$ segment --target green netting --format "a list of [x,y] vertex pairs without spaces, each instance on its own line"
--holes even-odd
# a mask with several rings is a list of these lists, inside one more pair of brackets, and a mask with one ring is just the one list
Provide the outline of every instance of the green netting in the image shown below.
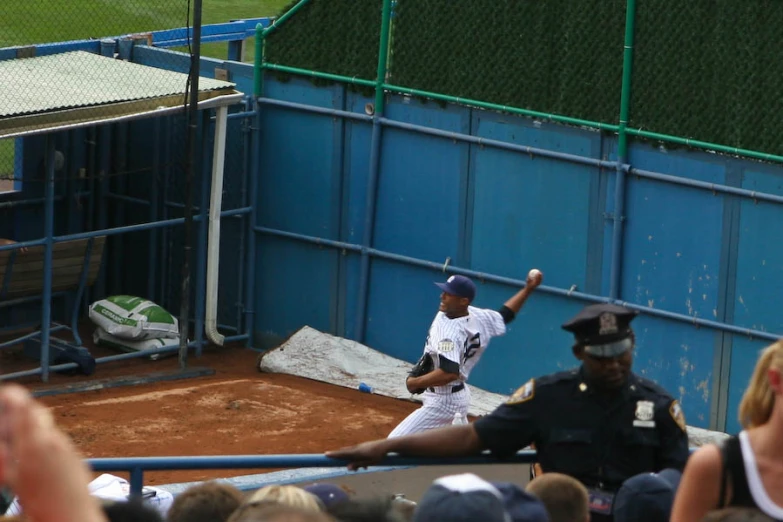
[[[626,7],[626,0],[494,0],[488,3],[471,0],[393,0],[388,83],[401,87],[608,124],[618,124],[621,93]],[[684,3],[675,0],[637,1],[629,128],[773,154],[783,155],[783,124],[777,116],[783,108],[783,61],[778,57],[783,31],[783,2],[766,0],[694,0]],[[269,38],[267,62],[363,79],[375,79],[383,0],[313,0]]]
[[491,2],[477,2],[473,0],[398,0],[395,10],[393,36],[391,81],[397,85],[522,108],[608,123],[616,122],[619,112],[625,9],[625,0],[575,1],[564,0],[530,1],[495,0]]
[[636,128],[747,149],[779,154],[783,153],[783,124],[779,118],[783,105],[783,62],[780,58],[780,44],[783,39],[783,2],[758,0],[734,1],[693,1],[657,0],[653,2],[639,2],[637,7],[636,38],[630,126]]
[[[382,8],[382,0],[311,0],[277,30],[270,33],[266,40],[265,60],[271,63],[370,80],[376,79]],[[284,12],[297,3],[293,2]]]

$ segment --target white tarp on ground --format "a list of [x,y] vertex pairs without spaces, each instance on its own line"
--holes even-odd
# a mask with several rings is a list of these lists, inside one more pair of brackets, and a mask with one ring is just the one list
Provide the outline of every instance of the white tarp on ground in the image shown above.
[[[289,374],[356,389],[363,383],[372,388],[373,393],[389,397],[420,402],[420,396],[409,394],[404,383],[404,377],[413,365],[389,356],[357,342],[333,336],[306,326],[298,331],[279,347],[264,353],[259,359],[259,370],[264,372]],[[470,415],[483,415],[489,413],[506,400],[507,396],[489,392],[471,385],[471,404],[469,410]],[[726,434],[688,426],[690,446],[700,446],[706,443],[721,440]]]

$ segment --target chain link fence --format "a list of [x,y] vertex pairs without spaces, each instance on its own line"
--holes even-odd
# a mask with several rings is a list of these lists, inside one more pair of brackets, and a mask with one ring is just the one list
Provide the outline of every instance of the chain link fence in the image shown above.
[[[436,94],[612,125],[619,125],[627,7],[635,7],[629,129],[686,138],[771,154],[783,155],[783,123],[775,116],[783,104],[780,84],[783,62],[776,57],[783,20],[783,3],[695,0],[691,2],[616,0],[517,2],[509,0],[478,2],[463,0],[393,0],[388,68],[385,81],[390,85]],[[311,0],[268,37],[265,59],[267,63],[375,81],[382,1]]]

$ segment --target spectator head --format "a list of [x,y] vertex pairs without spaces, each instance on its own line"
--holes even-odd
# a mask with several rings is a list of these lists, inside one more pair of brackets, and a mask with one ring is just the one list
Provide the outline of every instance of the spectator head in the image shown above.
[[269,485],[259,489],[250,496],[246,501],[247,503],[260,502],[274,502],[304,510],[315,512],[320,512],[323,510],[319,499],[314,495],[297,486],[287,485]]
[[486,522],[549,522],[545,507],[542,502],[513,484],[507,483],[490,483],[473,474],[467,473],[442,477],[434,481],[433,485],[427,490],[418,505],[413,517],[413,522],[471,522],[479,520]]
[[349,494],[344,489],[332,484],[324,483],[315,483],[302,488],[302,489],[318,498],[322,505],[327,508],[335,504],[350,500]]
[[164,522],[162,515],[153,507],[136,498],[130,498],[129,500],[123,501],[104,499],[99,499],[108,522]]
[[226,522],[230,516],[240,505],[244,499],[242,492],[234,486],[213,481],[209,481],[189,488],[175,498],[167,513],[167,522]]
[[588,491],[585,486],[573,477],[559,473],[551,472],[539,475],[526,486],[526,491],[534,495],[542,501],[548,513],[550,522],[586,522],[590,520]]
[[772,413],[775,403],[776,395],[783,393],[783,340],[780,340],[764,348],[757,362],[749,384],[742,398],[739,408],[739,420],[744,429],[750,429],[767,423]]
[[227,522],[339,522],[325,513],[300,508],[273,501],[269,502],[265,501],[260,501],[256,502],[252,502],[241,505],[231,516]]
[[676,469],[666,469],[658,473],[644,473],[636,475],[626,480],[618,491],[614,499],[613,510],[615,522],[669,522],[674,497],[682,474]]
[[380,498],[358,499],[352,499],[332,505],[327,508],[327,512],[333,517],[341,522],[405,522],[403,515],[395,508],[393,497],[378,497]]

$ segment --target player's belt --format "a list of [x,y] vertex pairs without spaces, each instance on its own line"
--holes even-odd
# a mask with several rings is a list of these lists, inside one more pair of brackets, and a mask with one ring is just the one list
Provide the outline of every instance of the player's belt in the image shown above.
[[[462,383],[461,384],[453,386],[450,391],[450,393],[455,393],[460,391],[464,389],[466,384]],[[434,393],[435,391],[434,387],[429,387],[428,390]]]

